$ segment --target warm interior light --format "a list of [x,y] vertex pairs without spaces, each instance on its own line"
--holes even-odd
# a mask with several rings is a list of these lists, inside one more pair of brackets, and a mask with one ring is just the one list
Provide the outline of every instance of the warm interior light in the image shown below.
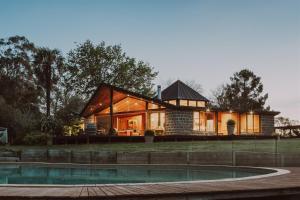
[[250,111],[250,114],[253,114],[253,111]]
[[228,112],[232,113],[234,111],[231,110]]
[[210,112],[210,109],[208,107],[206,111],[209,112]]

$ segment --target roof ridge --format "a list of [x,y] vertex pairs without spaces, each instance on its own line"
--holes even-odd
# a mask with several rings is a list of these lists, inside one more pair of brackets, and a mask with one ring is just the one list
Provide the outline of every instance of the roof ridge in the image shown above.
[[203,96],[197,91],[179,79],[177,80],[165,89],[162,92],[162,99],[169,100],[181,99],[192,100],[196,100],[209,101],[208,99]]

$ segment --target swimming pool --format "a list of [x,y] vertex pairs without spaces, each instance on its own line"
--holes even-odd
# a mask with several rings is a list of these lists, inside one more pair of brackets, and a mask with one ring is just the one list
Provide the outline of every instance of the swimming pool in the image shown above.
[[198,166],[176,165],[92,165],[46,164],[38,164],[29,163],[25,164],[0,164],[0,184],[22,184],[71,185],[94,184],[113,184],[136,183],[152,183],[171,182],[194,181],[222,180],[229,179],[233,179],[258,176],[271,174],[276,172],[277,170],[261,168],[238,167],[218,166]]

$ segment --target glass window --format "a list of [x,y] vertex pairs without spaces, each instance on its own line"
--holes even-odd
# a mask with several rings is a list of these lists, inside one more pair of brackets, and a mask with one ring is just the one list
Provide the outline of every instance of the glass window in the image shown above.
[[247,132],[249,133],[253,133],[254,132],[253,129],[253,124],[254,126],[253,119],[253,115],[249,114],[247,116]]
[[236,113],[230,113],[220,112],[218,116],[219,117],[218,122],[219,122],[218,125],[218,132],[224,134],[222,135],[226,135],[228,134],[227,127],[227,121],[231,119],[235,121],[234,135],[235,134],[239,133],[238,132],[239,125],[238,120],[238,114]]
[[197,101],[197,107],[205,107],[205,101]]
[[188,106],[188,100],[180,100],[180,106]]
[[241,114],[240,118],[241,124],[241,133],[247,133],[247,117],[246,116],[248,115],[244,114]]
[[206,119],[205,112],[200,112],[200,131],[205,132],[206,130]]
[[260,129],[260,120],[259,115],[251,114],[241,114],[240,118],[241,122],[241,133],[259,133]]
[[198,112],[194,112],[193,119],[193,129],[196,130],[203,132],[214,132],[215,130],[215,117],[214,113]]
[[148,109],[158,109],[159,107],[157,104],[149,103],[148,104]]
[[189,100],[188,104],[189,102],[189,106],[196,107],[196,101]]
[[169,100],[169,104],[176,105],[177,105],[176,100]]
[[209,132],[214,132],[215,130],[215,122],[214,124],[215,120],[215,116],[214,113],[206,113],[206,131]]
[[150,113],[150,129],[155,130],[164,130],[165,122],[165,113],[163,112],[153,112],[155,113]]
[[194,112],[193,115],[193,130],[199,131],[200,130],[199,117],[199,112]]
[[260,120],[259,115],[254,115],[254,128],[253,129],[255,133],[259,133],[260,131]]

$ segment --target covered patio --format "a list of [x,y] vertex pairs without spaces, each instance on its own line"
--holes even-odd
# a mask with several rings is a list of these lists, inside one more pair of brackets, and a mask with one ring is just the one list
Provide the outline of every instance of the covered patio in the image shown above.
[[164,133],[165,113],[165,106],[163,106],[164,102],[157,100],[135,93],[128,91],[106,84],[101,84],[86,106],[81,114],[85,118],[84,124],[95,124],[97,129],[98,134],[106,135],[113,132],[119,136],[142,136],[145,129],[153,129],[158,135]]

